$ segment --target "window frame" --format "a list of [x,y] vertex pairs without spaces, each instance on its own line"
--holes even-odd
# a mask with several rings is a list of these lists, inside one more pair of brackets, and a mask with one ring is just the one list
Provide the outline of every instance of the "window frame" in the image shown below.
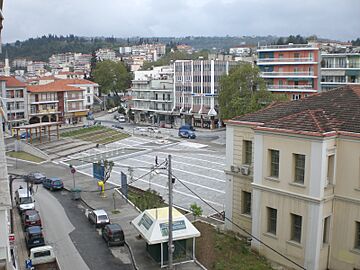
[[252,196],[251,192],[243,191],[242,192],[242,214],[248,215],[251,216],[251,204]]
[[[270,159],[270,167],[269,176],[275,178],[279,178],[280,164],[280,151],[278,150],[273,149],[269,149]],[[274,158],[273,154],[276,154],[277,152],[277,157],[275,156]]]
[[[291,213],[291,235],[290,240],[294,242],[301,243],[302,233],[302,216],[295,214]],[[299,221],[300,221],[300,225],[296,223]]]
[[[270,207],[266,207],[267,209],[267,233],[271,233],[270,234],[276,235],[277,231],[277,209]],[[274,214],[275,214],[275,216],[271,215]]]
[[355,240],[354,249],[360,250],[360,223],[359,221],[355,221]]
[[324,218],[323,225],[323,237],[322,242],[325,246],[325,244],[329,244],[330,236],[329,238],[330,234],[330,217],[332,216],[328,216]]
[[[302,154],[293,154],[294,160],[294,183],[300,184],[304,184],[305,180],[305,170],[306,156]],[[303,159],[303,160],[300,159],[304,158]]]
[[253,148],[252,141],[250,140],[243,140],[243,148],[244,146],[243,155],[243,164],[245,164],[250,165],[252,162],[252,152]]

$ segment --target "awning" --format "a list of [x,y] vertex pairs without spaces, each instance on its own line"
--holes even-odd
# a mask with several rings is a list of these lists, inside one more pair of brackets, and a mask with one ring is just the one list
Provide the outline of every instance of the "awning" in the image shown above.
[[81,111],[79,112],[74,112],[74,116],[87,116],[87,111]]
[[[151,245],[168,242],[168,227],[169,229],[168,220],[168,207],[161,208],[151,209],[146,210],[133,220],[132,219],[131,223],[138,231],[150,246]],[[173,241],[192,238],[200,236],[200,233],[186,217],[173,207],[172,211],[173,217],[173,222],[172,226],[173,230]]]

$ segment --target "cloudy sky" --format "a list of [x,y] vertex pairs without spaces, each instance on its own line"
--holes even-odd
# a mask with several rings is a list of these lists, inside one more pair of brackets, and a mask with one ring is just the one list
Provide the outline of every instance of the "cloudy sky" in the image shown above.
[[60,0],[4,0],[3,12],[5,17],[3,35],[3,43],[50,34],[64,35],[73,34],[83,36],[113,36],[117,37],[146,36],[187,36],[191,35],[216,36],[270,35],[287,36],[291,34],[311,35],[315,34],[321,37],[345,40],[355,39],[360,36],[360,0]]

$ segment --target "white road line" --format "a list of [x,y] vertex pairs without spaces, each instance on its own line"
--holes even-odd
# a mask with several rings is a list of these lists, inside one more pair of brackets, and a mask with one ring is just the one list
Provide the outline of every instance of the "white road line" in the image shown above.
[[170,155],[174,156],[181,157],[183,158],[197,160],[202,161],[208,163],[216,164],[218,165],[225,166],[225,163],[220,163],[206,160],[197,158],[190,157],[186,156],[186,157],[180,155],[172,154]]
[[[197,177],[206,178],[215,181],[224,183],[227,181],[216,178],[192,172],[183,170],[177,168],[173,168],[173,171],[178,171],[189,174],[199,176]],[[153,162],[149,162],[142,160],[129,157],[131,158],[127,158],[127,160],[133,160],[138,161],[149,164],[154,164]],[[207,169],[209,168],[204,168]],[[123,163],[122,164],[123,166]]]
[[[184,164],[188,166],[197,167],[203,169],[204,169],[204,166],[194,165],[196,164],[191,164],[183,162],[178,161],[174,159],[171,161],[174,163]],[[210,170],[219,172],[224,173],[224,172],[225,171],[216,169],[210,168],[206,168],[206,170]],[[144,156],[153,157],[151,158],[155,157],[153,155],[145,154],[146,155],[142,155]]]
[[214,155],[209,154],[197,153],[193,153],[196,155],[201,155],[213,158],[220,159],[225,161],[225,157],[214,156]]

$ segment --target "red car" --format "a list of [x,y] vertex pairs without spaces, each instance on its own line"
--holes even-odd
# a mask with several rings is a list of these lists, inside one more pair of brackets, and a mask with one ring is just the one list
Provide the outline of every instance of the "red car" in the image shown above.
[[38,211],[34,210],[26,210],[22,215],[22,222],[24,230],[26,230],[26,228],[36,226],[42,226],[41,219],[39,214]]

